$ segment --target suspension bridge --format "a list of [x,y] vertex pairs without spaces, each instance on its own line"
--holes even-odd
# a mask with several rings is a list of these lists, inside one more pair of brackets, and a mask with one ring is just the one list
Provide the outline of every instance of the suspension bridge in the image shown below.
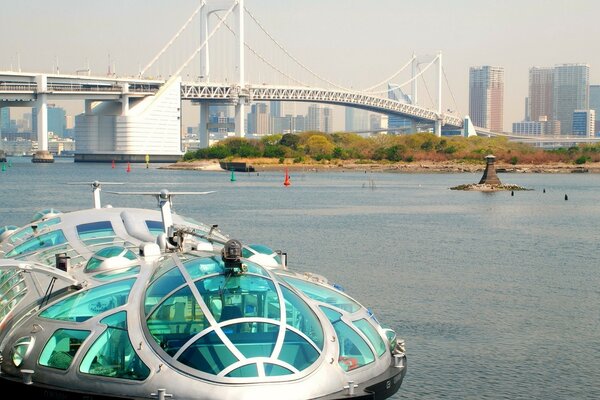
[[[399,69],[381,81],[361,90],[346,87],[323,77],[296,57],[272,35],[251,11],[245,7],[244,0],[203,0],[186,21],[149,62],[133,77],[100,76],[10,72],[0,72],[0,107],[35,107],[37,122],[38,153],[33,160],[43,162],[53,160],[48,151],[48,133],[47,112],[48,104],[57,100],[81,100],[85,102],[85,112],[76,117],[77,161],[103,161],[116,160],[142,162],[148,154],[155,161],[171,161],[181,157],[181,101],[189,100],[200,106],[200,147],[208,147],[208,135],[209,104],[232,105],[235,109],[235,132],[237,136],[245,136],[246,108],[250,103],[271,101],[319,103],[353,107],[383,114],[402,117],[418,123],[431,125],[436,135],[440,136],[443,129],[460,130],[465,137],[477,134],[489,136],[497,134],[473,126],[468,119],[443,111],[442,92],[445,77],[441,52],[424,62],[414,55]],[[199,44],[164,78],[151,78],[153,68],[165,58],[172,62],[171,48],[194,26],[198,27]],[[294,68],[281,67],[246,40],[247,18],[255,27]],[[247,56],[285,78],[286,83],[254,83],[246,80]],[[417,100],[418,80],[423,80],[427,70],[436,74],[435,95],[428,106],[419,106]],[[233,54],[233,60],[227,60],[233,75],[224,79],[212,71],[220,71],[211,64],[211,57],[215,52]],[[210,45],[217,35],[233,37],[233,43],[216,49]],[[198,68],[198,78],[192,81],[184,78],[185,72],[191,66]],[[400,100],[390,92],[410,87],[410,95]],[[410,68],[410,76],[401,84],[390,85]],[[304,81],[299,75],[311,77],[311,82]],[[291,69],[301,70],[297,76]]]

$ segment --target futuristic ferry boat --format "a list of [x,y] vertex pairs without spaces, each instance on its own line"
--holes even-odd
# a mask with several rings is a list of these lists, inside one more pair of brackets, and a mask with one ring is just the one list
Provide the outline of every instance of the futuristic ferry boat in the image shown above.
[[50,209],[36,214],[31,223],[23,227],[7,226],[0,228],[0,388],[18,387],[20,394],[39,398],[222,399],[386,399],[398,391],[407,369],[404,346],[392,329],[384,329],[370,311],[319,274],[294,272],[287,265],[286,254],[258,245],[244,245],[209,226],[170,212],[173,194],[165,190],[155,194],[161,210],[100,207],[100,183],[93,182],[93,209],[63,213]]

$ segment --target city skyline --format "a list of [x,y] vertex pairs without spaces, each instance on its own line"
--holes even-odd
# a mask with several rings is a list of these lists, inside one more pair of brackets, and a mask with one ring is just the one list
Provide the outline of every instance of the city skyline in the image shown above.
[[[600,3],[578,0],[569,2],[560,0],[520,2],[509,0],[501,3],[460,0],[445,4],[431,0],[402,2],[382,0],[365,8],[363,2],[335,0],[322,1],[306,0],[302,3],[268,0],[246,0],[246,6],[290,52],[321,75],[346,86],[362,88],[389,76],[408,60],[414,52],[421,56],[443,52],[445,70],[452,92],[444,85],[444,108],[455,109],[460,115],[468,113],[468,87],[469,67],[479,65],[495,65],[505,67],[505,101],[504,130],[509,132],[512,122],[524,120],[525,97],[528,93],[528,76],[530,67],[551,67],[566,63],[586,63],[590,65],[590,84],[600,84],[600,55],[590,52],[587,38],[600,33],[600,27],[594,23],[594,16],[600,12]],[[74,0],[58,0],[51,3],[38,0],[12,2],[4,6],[0,18],[0,32],[7,40],[0,42],[0,69],[16,68],[19,63],[23,71],[49,71],[57,68],[63,73],[74,72],[89,65],[93,73],[104,74],[110,65],[115,66],[117,74],[135,74],[164,44],[178,29],[198,5],[198,1],[184,0],[175,9],[169,2],[132,0],[125,3],[109,0],[99,4],[80,3]],[[196,111],[187,109],[184,121],[197,119]],[[344,118],[336,116],[336,129],[342,127]],[[143,23],[131,24],[132,16]]]

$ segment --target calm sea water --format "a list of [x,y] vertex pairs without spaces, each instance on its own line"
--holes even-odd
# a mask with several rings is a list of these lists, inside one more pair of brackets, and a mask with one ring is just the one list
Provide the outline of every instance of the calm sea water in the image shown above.
[[[66,211],[92,206],[90,186],[68,186],[66,182],[114,181],[128,183],[116,190],[144,190],[164,188],[189,191],[217,190],[207,197],[175,197],[175,211],[210,224],[215,223],[225,232],[247,243],[262,243],[288,252],[292,269],[317,272],[344,286],[347,292],[372,310],[383,324],[396,330],[406,341],[409,370],[397,399],[488,399],[506,398],[541,399],[600,398],[600,175],[588,174],[545,175],[539,174],[500,174],[503,181],[536,189],[526,192],[488,194],[450,191],[448,187],[479,181],[479,174],[402,174],[351,172],[329,173],[300,172],[291,174],[292,187],[284,188],[282,173],[236,174],[237,182],[230,182],[230,173],[161,170],[133,164],[131,173],[126,173],[124,165],[78,164],[61,160],[52,165],[34,165],[27,159],[13,159],[13,166],[0,174],[0,224],[26,224],[35,211],[50,207]],[[120,197],[103,192],[103,203],[127,206],[156,207],[156,201],[149,197]]]

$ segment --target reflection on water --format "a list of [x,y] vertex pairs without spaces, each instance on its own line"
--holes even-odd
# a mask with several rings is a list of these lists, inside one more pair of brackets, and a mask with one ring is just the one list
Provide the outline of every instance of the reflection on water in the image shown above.
[[[193,191],[218,190],[215,194],[199,197],[175,197],[174,210],[210,224],[216,223],[227,233],[248,243],[263,243],[288,252],[292,269],[315,271],[342,285],[354,297],[372,309],[380,321],[393,328],[406,340],[409,366],[404,385],[395,398],[428,399],[501,398],[600,398],[600,288],[600,235],[600,176],[592,174],[543,175],[539,174],[502,174],[501,180],[536,190],[525,192],[488,194],[450,191],[448,187],[479,181],[479,174],[391,174],[355,172],[333,173],[291,172],[292,187],[283,187],[283,173],[238,174],[234,183],[226,172],[167,171],[135,164],[128,175],[123,164],[112,170],[109,164],[76,164],[60,161],[53,165],[37,165],[13,159],[13,167],[0,174],[2,197],[0,224],[26,224],[36,210],[52,207],[66,211],[92,206],[91,188],[84,186],[65,186],[65,182],[112,181],[127,183],[118,190],[172,190]],[[118,206],[156,207],[155,198],[119,197],[102,192],[102,203]],[[368,188],[369,179],[375,183],[375,189]]]

